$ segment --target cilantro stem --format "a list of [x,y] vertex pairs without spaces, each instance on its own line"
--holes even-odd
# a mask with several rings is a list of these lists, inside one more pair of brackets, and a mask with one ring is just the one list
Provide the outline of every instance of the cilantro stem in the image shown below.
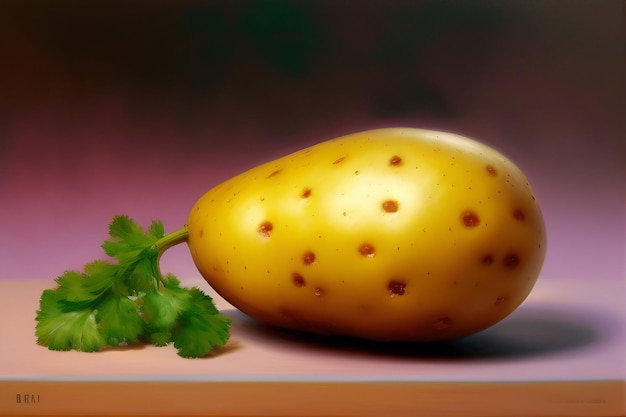
[[168,249],[174,246],[187,241],[189,233],[186,225],[184,227],[166,235],[160,238],[152,245],[152,249],[157,251],[156,262],[156,266],[158,274],[158,278],[162,283],[163,277],[160,270],[160,259],[163,253]]
[[168,249],[187,240],[189,234],[187,226],[184,227],[166,235],[159,239],[154,243],[153,248],[157,250],[161,254]]

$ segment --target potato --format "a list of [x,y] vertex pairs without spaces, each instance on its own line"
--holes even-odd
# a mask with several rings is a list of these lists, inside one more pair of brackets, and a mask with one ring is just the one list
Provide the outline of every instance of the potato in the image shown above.
[[488,328],[514,311],[530,293],[542,266],[546,249],[546,233],[540,208],[523,173],[511,161],[493,149],[464,137],[442,132],[405,128],[391,128],[361,132],[327,141],[261,165],[228,180],[205,193],[192,209],[188,219],[188,246],[198,270],[214,290],[242,312],[269,325],[324,334],[335,334],[385,341],[434,341],[460,338]]

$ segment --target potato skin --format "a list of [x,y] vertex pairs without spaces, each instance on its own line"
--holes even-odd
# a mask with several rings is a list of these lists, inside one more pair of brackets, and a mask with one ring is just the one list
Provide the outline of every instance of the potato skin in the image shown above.
[[209,284],[224,298],[247,315],[274,326],[326,334],[337,334],[386,341],[433,341],[460,338],[482,330],[502,320],[524,301],[537,279],[545,257],[546,235],[541,210],[523,173],[511,161],[493,149],[472,140],[448,133],[408,128],[389,128],[356,133],[321,143],[251,169],[216,186],[201,197],[193,207],[188,218],[188,243],[195,265]]

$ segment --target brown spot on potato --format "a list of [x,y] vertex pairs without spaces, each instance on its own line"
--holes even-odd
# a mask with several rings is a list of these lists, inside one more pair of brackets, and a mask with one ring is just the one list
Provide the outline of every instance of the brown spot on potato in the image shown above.
[[494,303],[494,305],[499,305],[503,304],[506,299],[504,296],[499,296],[501,297],[497,297]]
[[284,170],[280,169],[278,169],[274,171],[269,174],[266,178],[270,178],[275,176],[282,172]]
[[203,228],[202,227],[199,231],[199,238],[203,238],[204,234],[205,233]]
[[305,198],[305,199],[310,197],[312,190],[309,188],[305,188],[301,194],[301,198]]
[[510,269],[514,269],[519,265],[520,261],[519,256],[513,253],[510,253],[504,256],[503,263],[506,267]]
[[339,164],[344,161],[346,157],[344,156],[342,157],[341,157],[335,160],[333,163],[335,165]]
[[396,280],[392,280],[388,283],[387,288],[392,296],[401,296],[405,294],[406,288],[406,283],[402,281]]
[[497,171],[493,166],[488,164],[487,166],[486,164],[486,169],[487,173],[491,176],[495,176],[497,175]]
[[490,265],[492,264],[494,260],[492,256],[493,255],[488,254],[482,257],[481,262],[485,265]]
[[292,280],[293,284],[297,287],[302,287],[306,286],[306,282],[304,278],[301,274],[297,273],[293,273],[292,276]]
[[449,328],[453,325],[453,320],[449,317],[445,316],[447,317],[442,317],[438,319],[433,323],[433,327],[438,330],[445,330]]
[[516,221],[522,222],[525,220],[525,216],[523,212],[521,210],[517,209],[513,211],[513,216]]
[[304,253],[302,258],[303,262],[305,265],[309,265],[313,264],[316,260],[316,256],[314,252],[310,251],[308,251]]
[[402,158],[396,155],[395,155],[390,158],[389,163],[392,166],[398,166],[402,164]]
[[467,210],[461,214],[461,219],[464,226],[469,228],[478,226],[480,224],[480,220],[477,214],[470,210]]
[[314,294],[316,297],[320,297],[325,294],[325,292],[323,288],[317,287],[314,292]]
[[370,258],[375,256],[375,250],[374,246],[368,243],[365,243],[360,246],[358,250],[361,255],[366,257],[370,257]]
[[270,237],[273,227],[272,223],[268,221],[264,221],[264,222],[260,224],[257,230],[260,235],[264,237]]
[[399,206],[396,200],[387,200],[382,203],[382,207],[385,212],[390,213],[394,213],[398,211]]

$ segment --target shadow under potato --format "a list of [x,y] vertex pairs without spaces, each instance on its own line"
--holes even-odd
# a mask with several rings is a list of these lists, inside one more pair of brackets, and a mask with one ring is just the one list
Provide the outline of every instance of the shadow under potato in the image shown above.
[[422,343],[408,342],[376,342],[351,337],[319,335],[276,328],[264,325],[236,310],[226,312],[233,318],[233,325],[245,332],[246,337],[260,343],[278,344],[282,348],[313,348],[317,351],[331,351],[335,353],[342,353],[423,359],[467,360],[477,359],[508,359],[548,355],[601,343],[610,337],[612,327],[615,332],[621,331],[616,326],[617,321],[603,312],[584,310],[574,306],[529,306],[519,309],[499,323],[481,332],[456,341]]

